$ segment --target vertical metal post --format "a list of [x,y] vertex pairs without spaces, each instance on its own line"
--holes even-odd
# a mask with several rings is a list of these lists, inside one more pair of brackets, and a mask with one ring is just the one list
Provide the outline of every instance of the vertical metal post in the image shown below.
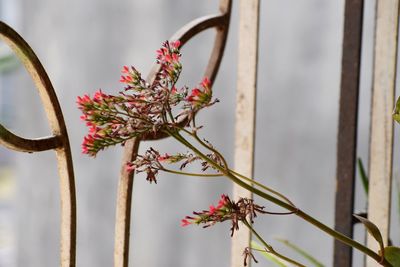
[[[385,243],[387,244],[389,231],[391,192],[392,164],[393,155],[393,122],[391,114],[394,106],[395,81],[396,77],[397,45],[399,6],[399,0],[387,0],[385,1],[377,1],[376,6],[376,17],[375,36],[373,81],[371,123],[370,150],[369,181],[368,212],[368,218],[377,225],[381,232]],[[379,247],[374,239],[368,236],[367,243],[369,247],[377,251]],[[376,266],[376,262],[368,259],[367,266]]]
[[58,170],[60,178],[61,221],[60,252],[60,266],[65,267],[74,267],[76,264],[76,202],[75,181],[74,177],[72,159],[68,135],[60,105],[51,82],[45,70],[37,57],[31,48],[21,36],[10,27],[4,23],[0,21],[0,39],[10,46],[23,64],[31,77],[38,91],[52,131],[53,136],[44,138],[34,139],[26,139],[15,135],[10,132],[0,124],[0,144],[17,151],[24,152],[36,152],[50,150],[55,150],[58,164]]
[[[259,18],[259,0],[241,0],[239,5],[240,13],[239,24],[238,69],[236,106],[235,151],[234,164],[235,170],[240,173],[249,177],[253,177],[253,162],[254,152],[255,130],[256,96],[257,72]],[[249,246],[251,236],[249,230],[243,227],[233,236],[232,242],[231,257],[231,267],[238,267],[243,265],[243,260],[242,256],[244,248]],[[251,198],[252,196],[250,192],[234,185],[234,199],[241,197],[246,197]]]
[[[345,0],[345,6],[342,60],[339,119],[337,151],[337,165],[336,176],[337,181],[335,211],[335,230],[336,230],[350,237],[353,237],[353,228],[352,217],[354,205],[354,184],[356,164],[357,124],[358,103],[360,72],[361,49],[362,37],[363,7],[364,0]],[[352,249],[338,241],[335,241],[334,250],[334,266],[339,267],[350,267],[352,263]]]

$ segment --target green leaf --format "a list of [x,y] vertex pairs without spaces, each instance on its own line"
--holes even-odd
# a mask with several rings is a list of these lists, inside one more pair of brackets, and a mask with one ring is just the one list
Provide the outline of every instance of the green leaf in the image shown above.
[[400,123],[400,97],[399,97],[396,102],[395,108],[392,115],[394,120],[399,123]]
[[313,265],[314,266],[319,267],[323,267],[325,266],[314,257],[299,247],[291,243],[287,240],[281,239],[276,239],[288,247],[292,249],[305,258],[310,261]]
[[358,167],[359,171],[363,186],[365,192],[368,196],[369,186],[369,180],[367,175],[366,174],[364,166],[362,161],[361,158],[358,158],[357,163],[358,163]]
[[9,72],[16,69],[19,65],[19,61],[17,60],[16,56],[12,54],[8,54],[2,55],[0,53],[0,73],[3,72]]
[[389,246],[384,248],[384,258],[394,267],[400,267],[400,247]]
[[383,239],[381,234],[377,226],[373,223],[367,219],[363,217],[353,214],[353,216],[357,218],[361,223],[363,223],[367,230],[369,234],[371,234],[379,244],[382,251],[384,248]]
[[276,256],[265,251],[264,247],[252,240],[251,243],[251,248],[258,251],[261,255],[269,261],[276,264],[278,266],[283,267],[287,267],[288,265],[283,261]]

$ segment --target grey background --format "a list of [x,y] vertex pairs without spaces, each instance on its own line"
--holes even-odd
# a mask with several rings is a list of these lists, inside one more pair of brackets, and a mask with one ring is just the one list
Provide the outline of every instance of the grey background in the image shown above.
[[[75,104],[76,96],[91,93],[100,88],[109,93],[116,92],[123,87],[119,84],[119,71],[123,65],[134,65],[146,75],[154,61],[155,50],[179,28],[194,18],[216,12],[218,8],[218,1],[153,0],[149,1],[65,0],[16,0],[13,4],[17,16],[11,17],[2,11],[3,20],[15,28],[33,48],[44,65],[59,97],[70,136],[75,168],[78,208],[77,266],[113,266],[113,239],[116,191],[122,151],[120,147],[108,149],[93,159],[81,154],[80,145],[86,130]],[[333,225],[335,178],[335,162],[343,16],[343,1],[313,0],[299,0],[293,1],[261,0],[260,42],[255,173],[257,179],[286,194],[299,206],[329,225]],[[199,227],[180,228],[180,219],[194,210],[200,210],[217,201],[221,193],[231,193],[231,184],[223,179],[210,181],[162,174],[157,185],[149,185],[141,175],[136,178],[134,188],[131,243],[131,266],[229,266],[229,224],[218,225],[204,230]],[[15,203],[16,266],[57,266],[59,259],[59,203],[58,184],[54,155],[51,151],[33,155],[13,154],[17,180],[17,191]],[[222,65],[214,87],[215,96],[222,102],[202,113],[200,121],[207,125],[202,134],[227,156],[228,161],[232,163],[236,73],[238,2],[234,1],[230,32]],[[309,251],[329,267],[331,263],[333,240],[295,217],[266,217],[257,219],[256,226],[278,251],[286,249],[273,238],[286,238]],[[49,134],[49,129],[40,102],[30,79],[23,69],[4,78],[12,86],[10,99],[15,107],[6,126],[25,137],[37,137]],[[370,90],[372,57],[373,1],[366,1],[362,83],[360,109],[359,154],[367,165]],[[180,84],[195,85],[201,80],[215,33],[209,31],[193,39],[183,50],[184,73]],[[152,145],[164,152],[185,150],[170,140],[143,145],[142,149]],[[361,210],[365,208],[363,191],[359,189],[356,209]],[[363,231],[357,228],[357,239],[364,240]],[[398,232],[394,231],[394,241],[399,243]],[[358,255],[354,266],[362,266]],[[398,218],[394,216],[394,228],[398,227]],[[262,262],[258,266],[270,266],[259,257]]]

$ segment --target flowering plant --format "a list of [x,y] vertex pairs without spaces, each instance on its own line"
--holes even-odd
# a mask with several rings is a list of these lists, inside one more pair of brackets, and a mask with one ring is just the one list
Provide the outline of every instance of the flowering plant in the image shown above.
[[[109,95],[100,90],[95,93],[93,97],[86,95],[77,98],[78,107],[83,113],[82,118],[89,128],[89,132],[84,139],[82,146],[82,152],[93,157],[101,150],[110,146],[121,144],[132,138],[149,139],[159,136],[170,136],[190,150],[186,153],[163,154],[151,147],[142,155],[138,155],[135,160],[126,163],[126,169],[131,172],[146,172],[146,179],[151,183],[157,183],[158,172],[167,172],[184,175],[213,177],[224,176],[228,178],[233,182],[259,196],[265,200],[273,203],[286,210],[285,212],[270,212],[250,199],[242,198],[236,201],[231,200],[227,195],[222,195],[217,206],[210,206],[209,210],[194,212],[192,216],[186,216],[182,221],[182,226],[203,224],[205,228],[224,221],[231,221],[231,235],[242,226],[247,226],[261,243],[263,250],[297,266],[305,266],[300,263],[277,252],[258,234],[252,225],[254,219],[259,214],[286,215],[295,214],[328,234],[348,245],[357,249],[376,260],[380,264],[384,266],[397,266],[400,248],[392,247],[384,247],[380,233],[376,226],[365,218],[357,217],[361,221],[380,244],[380,251],[376,252],[330,228],[301,210],[285,196],[274,190],[250,178],[233,171],[222,154],[208,141],[199,137],[199,132],[202,126],[196,125],[196,114],[201,110],[211,106],[219,101],[212,96],[211,82],[206,76],[197,87],[190,89],[186,86],[177,87],[177,82],[182,70],[180,47],[180,41],[168,42],[167,40],[157,52],[157,62],[159,66],[159,70],[155,75],[154,81],[150,82],[143,79],[140,72],[133,67],[123,67],[120,81],[125,85],[125,89],[116,95]],[[194,173],[184,172],[185,167],[194,162],[201,162],[201,171]],[[247,266],[247,260],[251,258],[255,260],[252,251],[255,247],[244,248],[244,265]],[[180,164],[179,168],[171,168],[167,166]]]

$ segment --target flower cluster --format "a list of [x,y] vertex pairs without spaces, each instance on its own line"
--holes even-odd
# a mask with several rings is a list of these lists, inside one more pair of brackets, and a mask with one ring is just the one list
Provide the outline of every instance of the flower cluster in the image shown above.
[[181,226],[186,226],[192,224],[204,224],[204,228],[214,225],[215,223],[230,220],[232,224],[231,231],[231,236],[233,236],[235,230],[239,230],[239,221],[245,221],[248,217],[251,222],[253,222],[253,218],[257,216],[256,212],[263,213],[267,213],[264,211],[264,207],[258,205],[254,203],[252,199],[241,198],[236,202],[232,201],[229,197],[223,194],[221,197],[217,206],[211,205],[208,210],[204,210],[200,212],[193,212],[194,217],[190,216],[186,216],[181,222]]
[[179,40],[174,42],[165,42],[161,48],[157,52],[157,63],[160,64],[161,70],[156,77],[156,81],[164,82],[172,86],[174,86],[177,81],[182,70],[182,65],[180,62],[180,58],[181,56],[179,48],[181,44]]
[[[194,154],[189,152],[185,153],[170,154],[166,153],[167,154],[161,155],[158,151],[151,147],[142,155],[138,155],[134,161],[128,162],[126,164],[126,169],[129,173],[134,171],[137,173],[145,172],[147,176],[146,180],[151,183],[153,182],[158,183],[156,178],[160,170],[167,170],[162,164],[180,164],[179,169],[183,170],[187,165],[196,161],[200,161],[202,167],[202,171],[206,171],[210,166],[208,162],[201,160],[200,156],[195,156]],[[220,158],[213,153],[211,153],[206,156],[216,162],[220,162]]]
[[132,171],[136,171],[136,173],[145,172],[146,172],[147,175],[146,180],[152,183],[152,182],[157,183],[156,177],[158,173],[158,171],[162,169],[162,167],[158,160],[161,157],[158,151],[157,151],[152,148],[151,148],[146,151],[144,155],[138,155],[135,160],[135,161],[127,163],[127,171],[131,172]]
[[[138,135],[144,131],[143,122],[142,120],[127,116],[124,114],[130,112],[129,108],[128,108],[130,100],[120,96],[113,96],[105,94],[99,89],[91,99],[88,95],[85,95],[77,98],[77,103],[79,108],[83,113],[80,119],[84,120],[89,128],[89,132],[87,136],[85,136],[82,145],[82,152],[95,157],[98,151],[108,146],[118,144]],[[148,125],[147,127],[152,127]]]
[[143,79],[140,72],[132,66],[124,66],[120,80],[126,88],[117,95],[107,95],[100,90],[95,93],[93,97],[86,95],[77,98],[78,107],[84,113],[81,117],[86,123],[89,128],[89,133],[84,139],[82,146],[83,153],[94,156],[101,150],[109,146],[122,143],[131,138],[136,137],[145,139],[161,132],[167,134],[179,125],[177,119],[184,115],[187,119],[187,126],[197,111],[216,102],[211,101],[212,95],[211,84],[208,78],[204,78],[199,87],[193,88],[190,93],[188,87],[184,86],[179,89],[176,85],[182,70],[180,47],[180,41],[170,42],[166,41],[157,52],[157,62],[159,69],[155,75],[154,80],[150,83]]

